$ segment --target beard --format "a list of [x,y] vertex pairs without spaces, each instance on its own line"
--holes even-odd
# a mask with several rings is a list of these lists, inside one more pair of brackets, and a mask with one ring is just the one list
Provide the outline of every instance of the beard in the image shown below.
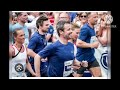
[[72,39],[72,35],[70,34],[64,36],[67,40]]
[[42,32],[47,33],[48,31],[48,29],[44,29],[46,30],[42,30]]

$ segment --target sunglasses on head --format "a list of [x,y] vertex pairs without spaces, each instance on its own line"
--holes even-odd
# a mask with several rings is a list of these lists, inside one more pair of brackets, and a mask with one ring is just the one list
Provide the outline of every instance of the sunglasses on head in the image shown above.
[[84,17],[85,18],[88,16],[80,16],[82,19]]

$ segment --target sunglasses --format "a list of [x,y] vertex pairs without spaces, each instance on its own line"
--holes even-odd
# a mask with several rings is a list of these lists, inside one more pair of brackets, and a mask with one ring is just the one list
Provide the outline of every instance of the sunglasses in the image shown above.
[[82,19],[84,17],[85,18],[88,16],[80,16]]

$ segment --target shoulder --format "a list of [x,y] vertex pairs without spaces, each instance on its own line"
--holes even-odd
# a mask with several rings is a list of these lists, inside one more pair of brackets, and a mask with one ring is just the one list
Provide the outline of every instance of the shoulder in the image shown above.
[[16,55],[15,54],[15,50],[12,44],[11,46],[10,44],[9,49],[9,50],[12,56]]
[[27,46],[23,44],[22,46],[23,46],[25,51],[29,50],[28,49]]
[[57,41],[51,44],[50,45],[54,47],[58,47],[60,45],[59,41]]
[[87,30],[90,29],[87,23],[83,25],[81,29],[85,30],[86,28]]
[[86,24],[84,25],[83,26],[80,31],[80,33],[85,32],[83,33],[87,32],[85,33],[89,32],[90,29],[88,25]]
[[74,44],[70,42],[68,42],[69,45],[74,46]]
[[74,44],[70,42],[68,42],[68,44],[70,48],[74,48]]
[[38,39],[40,36],[36,31],[32,36],[31,39]]
[[17,23],[12,26],[14,27],[18,27],[22,26],[18,23]]
[[60,45],[59,41],[57,41],[49,45],[48,46],[48,47],[53,48],[55,49],[59,47]]
[[18,29],[23,27],[18,23],[17,23],[13,25],[12,28],[13,30]]

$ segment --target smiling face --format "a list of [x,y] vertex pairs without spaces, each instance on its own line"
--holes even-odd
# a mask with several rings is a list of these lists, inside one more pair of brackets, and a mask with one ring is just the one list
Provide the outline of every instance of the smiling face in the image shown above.
[[71,24],[66,23],[65,25],[64,23],[64,26],[63,37],[68,40],[71,38],[71,34],[72,32],[71,28]]
[[40,27],[42,31],[43,32],[47,32],[49,27],[49,20],[45,20],[47,21],[43,21],[43,25],[41,26]]
[[18,17],[18,21],[19,20],[24,23],[26,23],[28,19],[28,14],[26,12],[22,12]]
[[96,12],[91,12],[91,13],[88,17],[90,23],[93,25],[97,24],[98,16]]
[[81,23],[85,24],[87,21],[87,14],[88,13],[84,12],[79,15],[79,20],[80,18]]
[[71,36],[74,41],[76,41],[78,37],[80,32],[80,28],[74,28],[74,30],[72,32]]
[[25,34],[23,30],[21,28],[20,30],[16,30],[14,33],[14,38],[16,43],[17,42],[23,44],[25,40]]

